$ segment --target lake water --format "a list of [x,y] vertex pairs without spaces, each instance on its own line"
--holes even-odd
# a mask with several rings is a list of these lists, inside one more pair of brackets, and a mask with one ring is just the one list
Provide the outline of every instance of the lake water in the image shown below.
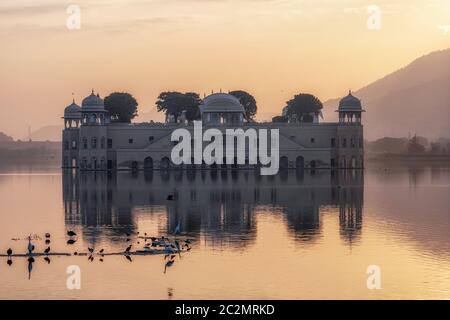
[[[29,274],[27,258],[13,257],[10,267],[6,257],[0,257],[0,299],[288,299],[402,299],[450,299],[450,168],[423,165],[389,167],[383,164],[372,164],[364,171],[348,171],[284,172],[272,177],[260,177],[252,171],[224,171],[120,172],[113,176],[102,173],[75,174],[57,169],[13,168],[0,170],[0,253],[4,254],[10,246],[15,253],[25,253],[27,246],[26,236],[33,234],[36,251],[41,252],[47,247],[43,237],[46,232],[51,233],[51,252],[86,252],[88,247],[107,252],[121,252],[132,242],[133,250],[142,248],[144,241],[136,235],[173,236],[177,224],[182,229],[178,239],[192,238],[191,250],[175,257],[175,263],[165,271],[164,255],[131,256],[131,262],[121,255],[105,256],[102,263],[97,254],[92,262],[85,256],[50,256],[50,263],[37,256]],[[66,268],[75,264],[81,269],[81,290],[68,290]],[[367,267],[377,265],[381,272],[381,289],[367,289]],[[71,246],[67,243],[67,230],[76,231],[78,240]],[[175,199],[166,200],[170,194]]]

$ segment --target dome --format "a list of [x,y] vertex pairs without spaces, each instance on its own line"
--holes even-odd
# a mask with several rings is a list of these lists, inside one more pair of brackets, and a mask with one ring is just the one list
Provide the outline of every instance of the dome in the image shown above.
[[69,119],[77,119],[81,118],[81,107],[76,104],[74,100],[71,104],[64,109],[64,118]]
[[212,113],[245,113],[244,107],[243,107],[238,99],[232,95],[225,93],[215,93],[210,95],[205,98],[200,106],[201,113],[207,112]]
[[100,98],[98,94],[96,95],[95,96],[93,89],[90,95],[83,99],[82,104],[82,111],[104,111],[104,103],[103,99]]
[[345,97],[340,100],[339,105],[339,111],[362,111],[362,107],[361,102],[359,99],[352,95],[351,91],[349,91],[349,94]]

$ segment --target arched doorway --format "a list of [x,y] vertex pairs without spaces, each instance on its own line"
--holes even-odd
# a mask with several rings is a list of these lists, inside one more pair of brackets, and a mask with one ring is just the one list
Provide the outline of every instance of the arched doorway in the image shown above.
[[350,163],[351,168],[355,168],[357,167],[356,162],[356,158],[354,155],[351,159],[351,165]]
[[282,169],[287,169],[288,167],[288,158],[286,156],[282,156],[280,159],[279,168]]
[[170,167],[170,162],[169,158],[165,157],[161,159],[160,168],[160,169],[164,170],[168,170]]
[[304,157],[300,156],[299,155],[296,159],[296,168],[299,169],[303,169],[304,167]]
[[86,157],[84,157],[82,158],[81,167],[83,169],[87,169],[88,165],[88,162]]
[[150,157],[148,157],[144,159],[144,168],[145,170],[149,170],[153,169],[153,159]]

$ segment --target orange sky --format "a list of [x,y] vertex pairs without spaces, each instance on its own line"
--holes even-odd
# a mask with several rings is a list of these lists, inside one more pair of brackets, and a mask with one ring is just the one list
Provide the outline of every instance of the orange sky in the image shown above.
[[[195,91],[201,94],[220,90],[244,89],[253,94],[257,100],[261,120],[281,111],[285,102],[298,92],[309,92],[315,94],[323,101],[346,94],[349,88],[357,89],[407,64],[421,55],[450,46],[450,34],[438,29],[438,25],[450,25],[450,0],[440,0],[190,0],[83,0],[66,2],[58,0],[3,0],[0,4],[0,37],[2,45],[0,55],[0,130],[17,138],[26,138],[28,126],[34,130],[46,125],[61,124],[60,117],[73,92],[78,103],[93,88],[103,96],[113,91],[129,91],[139,100],[139,113],[153,112],[155,119],[162,119],[162,115],[156,114],[154,103],[157,96],[163,90]],[[66,28],[67,6],[73,2],[81,7],[81,30],[70,30]],[[367,5],[377,4],[382,12],[381,29],[376,31],[367,29]]]

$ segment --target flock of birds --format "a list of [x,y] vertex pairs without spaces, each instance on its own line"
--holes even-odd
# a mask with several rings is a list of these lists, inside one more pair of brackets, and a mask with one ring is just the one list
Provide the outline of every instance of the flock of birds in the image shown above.
[[[131,242],[133,235],[130,233],[126,233],[126,242],[130,244],[125,248],[123,252],[108,253],[102,248],[96,252],[95,248],[88,247],[88,253],[72,252],[76,256],[88,256],[88,261],[93,262],[96,255],[101,263],[106,255],[123,255],[128,261],[132,262],[131,255],[164,254],[164,273],[174,264],[177,253],[181,258],[181,252],[191,250],[192,239],[180,239],[176,237],[180,230],[179,224],[175,230],[175,237],[172,242],[168,237],[163,236],[159,237],[148,236],[145,232],[143,236],[138,232],[134,235],[137,235],[137,246],[143,240],[143,248],[132,251],[133,245]],[[35,261],[34,257],[39,256],[44,256],[45,261],[50,265],[50,255],[72,255],[68,253],[51,253],[50,242],[51,235],[47,232],[44,237],[47,248],[41,253],[35,252],[35,247],[32,241],[31,235],[26,238],[28,241],[27,254],[13,254],[13,250],[10,248],[6,251],[7,265],[12,266],[12,256],[23,256],[27,257],[28,263],[29,278],[31,278],[32,265]],[[77,234],[73,231],[69,230],[67,233],[68,238],[67,245],[74,245],[78,239]]]

